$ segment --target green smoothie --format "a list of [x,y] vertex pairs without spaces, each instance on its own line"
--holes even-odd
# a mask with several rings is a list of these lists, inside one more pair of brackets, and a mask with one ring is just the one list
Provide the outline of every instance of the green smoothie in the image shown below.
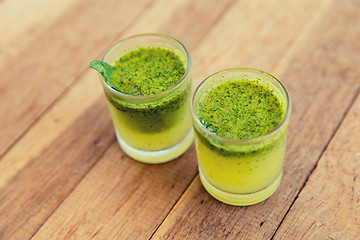
[[[287,108],[285,96],[273,86],[263,79],[248,75],[241,75],[237,77],[219,77],[214,80],[210,79],[201,86],[193,103],[194,113],[200,125],[194,124],[197,155],[201,181],[210,194],[224,202],[236,205],[251,205],[269,196],[269,192],[273,193],[280,183],[285,149],[287,123],[275,132],[285,117]],[[266,192],[256,194],[264,190]]]
[[114,44],[105,54],[101,60],[92,60],[89,67],[98,71],[100,81],[104,90],[114,126],[117,139],[123,151],[133,159],[146,163],[163,163],[177,158],[189,148],[193,141],[189,103],[190,105],[192,83],[191,68],[191,57],[189,52],[183,44],[170,36],[156,33],[145,33],[127,37]]
[[227,82],[215,87],[201,100],[197,109],[197,115],[201,123],[209,130],[217,135],[228,138],[241,140],[253,138],[267,133],[276,127],[284,117],[285,111],[284,107],[278,98],[269,87],[254,81],[248,80],[236,80]]
[[185,68],[184,63],[180,57],[173,51],[159,47],[147,47],[133,50],[125,54],[113,63],[114,70],[111,76],[111,80],[114,88],[124,94],[136,96],[144,96],[153,95],[164,91],[175,85],[185,73]]
[[132,96],[143,97],[152,97],[156,101],[136,101],[123,101],[123,99],[116,97],[110,92],[105,92],[117,135],[128,145],[134,148],[146,151],[156,151],[166,149],[177,144],[181,141],[188,135],[191,128],[191,120],[188,108],[191,91],[191,81],[185,82],[175,90],[170,93],[164,94],[165,91],[171,88],[180,81],[185,72],[184,62],[174,51],[160,47],[143,47],[129,51],[116,60],[112,65],[114,69],[111,74],[111,87],[124,94]]

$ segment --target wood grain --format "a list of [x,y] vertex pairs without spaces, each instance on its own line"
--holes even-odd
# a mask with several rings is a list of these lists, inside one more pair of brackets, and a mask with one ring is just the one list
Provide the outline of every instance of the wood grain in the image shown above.
[[[144,0],[136,1],[103,1],[100,9],[98,1],[86,1],[82,0],[73,3],[70,9],[59,16],[57,20],[47,27],[31,41],[17,53],[16,57],[5,60],[0,71],[1,76],[0,87],[0,115],[2,119],[0,123],[0,156],[19,138],[60,95],[65,89],[71,85],[92,59],[99,55],[99,52],[109,46],[117,35],[118,35],[138,16],[149,1]],[[112,21],[106,21],[108,24],[103,24],[100,19],[106,20],[109,15],[113,16]],[[13,37],[17,37],[16,33]]]
[[[162,0],[157,2],[153,6],[146,11],[135,25],[130,28],[125,34],[128,35],[145,32],[159,32],[168,34],[179,40],[181,42],[190,50],[190,55],[193,52],[212,28],[217,25],[217,21],[219,21],[237,1],[233,0],[217,1],[213,0],[181,1],[182,0],[172,1]],[[193,62],[193,69],[197,69],[199,67],[197,62]]]
[[159,165],[148,165],[136,162],[125,156],[116,143],[115,143],[70,195],[61,205],[34,237],[34,239],[147,239],[171,209],[196,174],[196,160],[192,157],[195,151],[193,147],[184,155],[175,161]]
[[59,137],[68,128],[85,112],[89,110],[94,104],[103,94],[100,83],[95,79],[99,76],[93,71],[89,71],[73,85],[71,91],[67,92],[57,100],[56,106],[54,106],[50,109],[37,121],[33,125],[21,139],[1,158],[0,165],[0,189],[6,185],[17,174],[32,161],[37,158],[40,157],[43,150],[50,147],[55,139]]
[[[107,17],[106,13],[120,13],[119,9],[113,7],[115,3],[109,2],[103,5],[101,10],[93,6],[95,2],[82,1],[81,3],[73,2],[72,9],[61,16],[60,20],[49,27],[46,32],[32,41],[31,47],[21,52],[21,61],[16,62],[6,61],[0,84],[2,90],[6,87],[0,96],[1,102],[0,112],[2,116],[0,138],[0,156],[26,129],[32,129],[29,133],[2,157],[0,161],[0,190],[0,239],[25,239],[31,237],[40,226],[71,191],[92,166],[114,139],[112,126],[103,96],[99,99],[96,95],[100,89],[94,89],[92,84],[87,85],[88,81],[82,81],[85,85],[74,87],[72,93],[63,98],[63,92],[78,76],[100,50],[93,46],[110,45],[113,37],[126,27],[126,23],[133,18],[146,6],[144,1],[132,4],[122,16],[113,20],[125,23],[120,27],[115,27],[115,22],[107,28],[98,20]],[[88,40],[93,39],[90,44],[83,44],[81,39],[90,35]],[[40,115],[50,107],[53,108],[39,120]],[[93,21],[92,30],[88,29],[89,20]],[[60,100],[58,105],[52,105],[55,99]],[[128,4],[123,1],[118,7]],[[79,57],[74,60],[74,54]],[[96,73],[91,76],[97,78]],[[94,15],[100,18],[93,19]],[[28,83],[31,75],[31,84]],[[108,11],[102,12],[107,7]]]
[[239,208],[223,205],[209,196],[201,186],[198,179],[195,180],[179,201],[155,234],[153,239],[171,239],[176,236],[185,239],[267,239],[271,238],[307,178],[342,120],[358,91],[359,85],[360,71],[349,71],[353,65],[360,64],[360,60],[354,53],[359,51],[358,41],[359,33],[356,29],[360,24],[359,5],[352,1],[346,1],[341,3],[333,1],[331,5],[311,28],[308,36],[303,37],[303,41],[298,42],[302,46],[298,46],[283,72],[279,77],[285,84],[289,88],[293,103],[293,113],[290,120],[288,145],[285,164],[283,181],[276,193],[266,201],[254,206]]
[[[67,196],[94,165],[103,151],[107,149],[114,140],[113,128],[105,104],[105,98],[101,96],[101,90],[97,75],[93,72],[82,74],[61,96],[42,117],[37,120],[26,133],[3,157],[0,162],[0,188],[2,192],[0,199],[0,216],[7,216],[0,219],[0,238],[6,238],[10,237],[24,239],[34,234],[43,223]],[[160,31],[164,23],[159,21],[157,26],[150,20],[170,7],[162,1],[158,1],[150,5],[142,16],[141,21],[136,22],[133,29],[141,31],[152,28],[156,31]],[[193,178],[180,178],[183,182],[181,188],[175,188],[177,194],[169,199],[170,203],[176,201]],[[211,25],[229,2],[223,1],[223,7],[219,6],[218,10],[207,16],[206,22]],[[196,174],[196,161],[184,161],[188,165],[180,169],[192,168],[192,177]],[[159,219],[167,213],[173,204],[169,204],[153,217]],[[179,1],[178,5],[172,4],[174,9],[180,6],[181,11],[186,11],[188,2]],[[201,9],[197,11],[188,13],[188,21],[184,21],[182,24],[188,25]],[[145,233],[150,236],[157,225],[145,226],[149,230]],[[196,43],[196,38],[202,39],[200,34],[192,41],[193,35],[183,34],[188,36],[187,40]],[[167,14],[169,24],[177,20],[171,14]],[[96,149],[97,153],[89,159],[85,148],[88,148],[90,154]],[[117,152],[116,160],[124,156],[124,152]],[[82,135],[80,131],[84,131],[88,129],[88,135]],[[41,181],[52,186],[51,187],[43,186]],[[97,123],[93,123],[95,116],[102,116],[96,119]],[[75,138],[83,138],[87,138],[77,142]],[[72,152],[71,158],[67,155],[67,151]],[[67,179],[67,184],[62,184],[63,179]],[[67,161],[58,161],[64,157]],[[59,164],[58,168],[53,168],[55,164]],[[98,148],[94,149],[92,141]],[[74,141],[78,144],[68,144]],[[99,52],[104,49],[95,49]],[[14,201],[15,196],[20,196]],[[157,178],[156,174],[151,178]],[[46,172],[47,167],[51,169]],[[131,229],[127,234],[132,233]],[[37,145],[32,145],[35,141]],[[122,171],[127,171],[125,167]],[[167,194],[166,190],[163,194]]]
[[14,177],[0,193],[0,239],[27,239],[31,237],[33,233],[48,217],[51,213],[58,205],[72,190],[94,164],[107,148],[115,139],[111,125],[111,120],[108,115],[105,103],[99,100],[91,106],[91,109],[84,113],[78,118],[48,146],[42,150],[40,154],[29,162],[27,166]]
[[313,1],[289,1],[273,0],[271,1],[238,1],[236,4],[232,5],[218,24],[212,27],[201,45],[192,53],[194,60],[197,64],[194,69],[194,73],[196,84],[198,84],[204,79],[211,74],[224,69],[238,67],[250,67],[259,69],[274,74],[278,77],[278,72],[272,72],[274,66],[278,65],[284,56],[297,47],[294,43],[302,36],[298,33],[304,34],[308,29],[329,4],[329,0]]
[[300,239],[359,239],[360,233],[360,191],[360,145],[359,141],[360,131],[359,118],[360,120],[360,94],[350,110],[316,167],[285,219],[280,228],[276,233],[275,239],[287,239],[291,238]]
[[[140,217],[129,217],[125,220],[123,215],[128,216],[132,210],[125,207],[120,211],[124,214],[118,214],[115,212],[111,212],[107,215],[98,212],[93,216],[94,222],[87,217],[88,212],[85,210],[74,215],[71,210],[72,206],[79,206],[75,208],[81,208],[82,204],[77,201],[81,195],[86,195],[85,190],[89,188],[88,186],[96,186],[92,179],[85,178],[81,183],[78,192],[74,193],[75,197],[69,197],[57,210],[49,219],[34,237],[41,239],[53,238],[57,239],[68,238],[90,238],[92,234],[96,233],[95,237],[104,238],[116,238],[135,239],[140,236],[144,238],[145,236],[150,237],[157,227],[154,223],[158,222],[163,217],[170,211],[172,205],[166,203],[173,201],[169,203],[174,203],[174,199],[163,200],[168,207],[162,208],[160,212],[155,212],[151,217],[147,216],[145,222],[140,212]],[[179,178],[185,181],[177,193],[176,198],[180,197],[180,193],[185,190],[183,187],[189,184],[196,172],[196,162],[187,160],[187,165],[186,169],[192,169],[192,177]],[[152,195],[152,189],[149,185],[146,192],[129,200],[129,205],[134,206],[140,201],[139,198],[143,195]],[[107,181],[108,186],[112,189],[120,186],[117,179]],[[97,202],[91,202],[83,208],[86,209],[95,209],[99,207]],[[142,207],[142,212],[146,213],[153,210],[154,203]],[[116,206],[113,202],[103,203],[111,209],[116,209]],[[90,223],[86,226],[93,230],[87,233],[82,230],[87,228],[81,224],[84,222]],[[182,34],[189,37],[183,39],[185,43],[192,40],[192,35]],[[177,16],[173,17],[169,19],[168,23],[173,23],[177,22]],[[63,223],[67,223],[59,231],[53,228]],[[92,171],[97,171],[97,166],[106,160],[101,159]],[[97,190],[97,194],[106,198],[106,192],[102,193]],[[101,177],[99,172],[96,177],[108,179],[106,176]],[[141,27],[147,21],[139,21]],[[149,177],[148,181],[152,182],[153,175]],[[125,196],[130,195],[131,189],[129,194],[122,190]],[[276,56],[276,50],[275,48],[272,55]],[[105,223],[109,217],[112,221]],[[179,9],[187,10],[186,6]],[[161,190],[157,195],[164,194]],[[162,31],[162,27],[159,27],[158,31]],[[122,226],[117,226],[120,221]],[[199,46],[195,42],[193,46]],[[142,182],[139,186],[146,184]],[[188,22],[181,23],[188,25]],[[295,30],[292,34],[296,34]],[[162,191],[167,191],[166,188]],[[191,16],[198,16],[198,14]],[[281,44],[279,47],[283,47]],[[105,174],[105,172],[100,173]]]
[[[76,4],[76,1],[67,0],[61,1],[57,1],[51,0],[47,1],[39,0],[28,1],[16,0],[6,1],[1,3],[0,12],[1,19],[0,24],[0,29],[7,34],[2,34],[0,41],[0,62],[5,63],[12,59],[16,58],[20,51],[24,51],[24,48],[38,37],[42,32],[56,21],[58,17],[62,15],[72,5]],[[4,63],[0,67],[0,71],[4,67]]]
[[[288,1],[190,0],[89,1],[81,0],[50,1],[36,0],[24,4],[21,0],[0,1],[0,27],[6,34],[0,40],[0,239],[269,239],[273,237],[277,239],[356,239],[359,235],[359,152],[358,135],[360,72],[359,44],[360,2],[353,0]],[[176,161],[159,165],[146,165],[128,158],[118,146],[97,73],[86,68],[91,59],[99,58],[113,43],[123,37],[142,32],[159,32],[174,36],[189,48],[193,62],[193,82],[195,87],[207,76],[219,70],[232,67],[254,67],[270,72],[280,79],[289,90],[293,103],[283,181],[276,193],[264,202],[250,207],[233,207],[216,201],[203,188],[197,174],[196,156],[194,146]]]

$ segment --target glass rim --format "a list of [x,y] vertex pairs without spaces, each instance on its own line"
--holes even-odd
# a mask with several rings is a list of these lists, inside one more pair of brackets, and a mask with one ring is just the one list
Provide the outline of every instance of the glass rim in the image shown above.
[[[290,117],[291,109],[291,101],[290,96],[286,88],[277,78],[270,74],[261,70],[250,68],[241,67],[239,68],[232,68],[219,71],[209,76],[202,81],[196,88],[191,99],[190,107],[191,115],[197,127],[198,127],[212,138],[218,141],[234,144],[241,144],[258,142],[263,140],[277,133],[285,124]],[[280,123],[274,128],[270,131],[262,135],[255,137],[247,139],[234,139],[220,136],[210,131],[202,124],[198,118],[195,113],[195,98],[198,92],[202,86],[215,77],[220,76],[223,74],[232,71],[247,71],[255,73],[259,73],[268,77],[269,77],[279,84],[280,88],[284,91],[286,99],[287,105],[285,114]]]
[[140,33],[142,34],[137,34],[129,36],[120,40],[111,46],[105,53],[101,60],[104,61],[107,56],[111,53],[111,51],[119,45],[128,40],[141,37],[145,37],[149,36],[158,37],[162,38],[167,39],[177,44],[185,51],[187,59],[188,59],[185,71],[181,78],[173,85],[169,88],[161,92],[155,94],[142,96],[129,95],[121,92],[109,86],[106,82],[104,77],[100,73],[98,74],[103,86],[114,95],[128,99],[139,100],[145,100],[157,98],[167,94],[177,88],[181,83],[185,81],[189,75],[191,71],[191,66],[192,62],[190,53],[184,44],[183,44],[178,40],[168,35],[160,33]]

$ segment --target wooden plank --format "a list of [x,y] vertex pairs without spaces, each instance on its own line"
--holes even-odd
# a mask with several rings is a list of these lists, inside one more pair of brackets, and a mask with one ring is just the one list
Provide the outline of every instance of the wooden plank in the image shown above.
[[[330,6],[320,16],[316,17],[317,21],[309,29],[307,36],[300,36],[304,41],[296,42],[302,46],[295,46],[294,56],[288,58],[287,68],[282,68],[282,74],[278,76],[285,84],[289,88],[293,103],[293,113],[290,121],[288,145],[285,164],[283,181],[276,193],[266,201],[256,205],[247,207],[235,207],[222,204],[214,199],[202,188],[198,178],[196,178],[154,235],[152,239],[171,239],[175,237],[185,239],[270,239],[276,230],[297,194],[327,145],[357,93],[359,86],[360,71],[356,70],[352,67],[360,64],[358,39],[360,38],[358,27],[360,25],[359,4],[354,1],[332,1]],[[296,11],[304,11],[299,7],[295,7]],[[269,62],[269,67],[277,67]],[[266,47],[273,48],[273,44]],[[240,49],[238,55],[242,56]],[[290,8],[288,14],[292,14]],[[289,18],[283,21],[288,22]],[[267,54],[266,58],[271,59]]]
[[[60,1],[50,0],[46,1],[42,0],[25,1],[19,0],[12,0],[10,1],[2,1],[0,7],[0,28],[3,33],[0,39],[0,62],[4,63],[15,57],[20,52],[32,41],[37,38],[37,35],[54,23],[58,17],[66,11],[67,11],[71,4],[75,5],[74,1],[68,0]],[[3,67],[3,63],[0,68],[1,69]]]
[[[34,237],[37,239],[60,238],[58,239],[87,238],[98,238],[103,239],[109,238],[132,239],[149,237],[166,214],[170,210],[174,203],[175,196],[165,197],[168,191],[168,187],[158,190],[154,195],[154,186],[151,182],[157,182],[159,177],[154,174],[148,175],[147,182],[143,182],[138,183],[134,180],[128,181],[122,177],[115,178],[106,176],[108,170],[103,170],[103,167],[107,169],[118,169],[119,175],[125,174],[124,169],[131,173],[139,171],[132,164],[127,167],[120,167],[109,161],[117,154],[110,152],[115,150],[111,149],[97,164],[68,198],[64,201],[50,218],[40,229]],[[187,156],[182,157],[177,161],[184,162],[189,165],[180,165],[183,167],[169,167],[168,171],[172,171],[173,168],[180,174],[184,174],[181,169],[185,166],[186,172],[191,172],[191,174],[177,179],[182,191],[187,185],[196,171],[196,165],[194,161],[194,152],[190,152],[191,158]],[[83,201],[80,199],[88,199],[95,195],[100,199],[112,199],[105,202],[99,201]],[[137,211],[132,208],[141,202],[142,211]],[[149,170],[147,167],[142,172],[135,175],[147,174]],[[144,196],[148,196],[150,203],[144,203]],[[161,210],[154,209],[154,204],[156,206],[161,205]],[[158,196],[162,203],[158,202],[157,197],[154,200],[153,196]],[[180,197],[181,191],[178,190],[176,197]],[[166,182],[168,177],[165,175],[162,181]],[[94,192],[86,193],[94,187]],[[75,212],[71,209],[82,209]],[[114,193],[108,193],[110,188]],[[105,179],[105,181],[99,181],[99,179]],[[272,52],[275,56],[276,51]],[[106,181],[106,189],[104,185]],[[141,187],[145,184],[145,188]],[[134,189],[137,187],[142,189]],[[114,198],[119,201],[112,200]]]
[[[68,97],[64,97],[58,105],[53,106],[46,116],[35,123],[34,128],[20,141],[19,145],[14,146],[1,158],[0,165],[1,178],[0,183],[0,239],[18,238],[23,239],[30,237],[56,207],[68,194],[114,139],[113,131],[106,105],[102,95],[101,100],[96,96],[102,91],[96,75],[93,71],[90,78],[84,81],[82,86],[75,85]],[[37,73],[41,79],[34,79],[31,86],[24,90],[26,98],[16,98],[15,102],[11,102],[14,93],[18,84],[27,80],[28,76],[35,76],[30,68],[21,75],[15,75],[10,78],[15,81],[9,85],[0,97],[5,108],[0,108],[2,119],[1,124],[2,128],[0,142],[11,145],[13,139],[10,135],[14,132],[22,133],[16,129],[23,119],[10,119],[13,113],[24,117],[47,107],[51,105],[51,101],[33,104],[28,102],[35,101],[40,101],[39,91],[49,94],[45,91],[53,92],[59,95],[64,89],[64,82],[73,82],[81,69],[85,69],[91,59],[86,59],[86,63],[77,69],[70,65],[55,69],[43,69],[40,65],[59,61],[70,62],[75,54],[64,50],[71,46],[66,46],[62,49],[56,46],[65,42],[82,45],[78,39],[56,39],[51,43],[47,44],[49,37],[45,34],[37,40],[36,49],[28,49],[20,56],[25,57],[35,53],[42,45],[49,47],[49,51],[41,51],[39,60],[36,56],[20,63],[9,71],[15,73],[27,64],[41,68]],[[67,31],[69,25],[80,26],[85,24],[84,20],[90,16],[108,17],[105,13],[97,14],[93,11],[98,9],[91,4],[85,6],[85,1],[73,7],[73,11],[67,12],[63,17],[63,25],[56,23],[56,30],[48,30],[46,33],[56,35]],[[95,30],[100,27],[101,41],[92,41],[90,45],[109,44],[113,38],[102,39],[115,34],[114,27],[108,29],[99,22],[91,27]],[[134,4],[122,17],[125,23],[137,14],[145,3],[137,2],[141,5]],[[13,107],[20,104],[30,104],[29,109],[24,108],[24,113],[12,111]],[[40,86],[39,82],[51,81],[51,89],[33,89]],[[93,48],[85,58],[95,58],[95,54],[99,54],[99,48]],[[102,12],[107,7],[115,12],[120,12],[109,3],[102,5]],[[51,72],[52,78],[48,79],[46,75],[40,75],[46,71],[54,70],[57,74]],[[75,59],[74,65],[79,64],[84,58]],[[62,79],[63,76],[70,73],[73,77]],[[87,47],[79,47],[79,52],[84,51]],[[2,85],[10,79],[5,78],[0,84]],[[51,57],[58,52],[59,59]],[[125,29],[117,26],[116,31]],[[15,120],[9,126],[8,120]],[[56,96],[46,96],[54,100]],[[121,7],[125,2],[116,5]],[[72,31],[78,31],[75,26]],[[95,81],[97,83],[95,91],[94,85]],[[93,37],[98,36],[93,32]],[[11,61],[5,63],[11,65]],[[96,118],[97,124],[93,123]],[[8,72],[4,75],[10,76]],[[27,169],[22,169],[25,165]],[[3,184],[7,184],[6,189]]]
[[[67,196],[94,165],[103,151],[114,141],[113,129],[107,109],[105,101],[97,75],[94,71],[90,71],[80,76],[72,86],[60,98],[3,157],[0,162],[0,173],[2,177],[0,181],[0,238],[16,238],[25,239],[34,234],[37,230]],[[159,21],[157,28],[151,20],[168,10],[174,11],[179,8],[185,11],[189,2],[178,1],[170,6],[166,1],[158,1],[148,7],[134,27],[138,31],[145,31],[150,28],[160,32],[164,23]],[[175,169],[183,171],[193,177],[196,173],[196,163],[192,161],[185,161]],[[183,181],[179,186],[174,188],[177,195],[171,195],[170,203],[176,201],[192,178],[177,178],[176,181]],[[219,5],[218,11],[208,14],[207,23],[211,25],[231,1],[222,1],[223,5]],[[124,156],[116,144],[111,147],[118,150],[111,159],[116,161],[120,158],[126,158],[132,165],[137,163]],[[199,7],[198,11],[183,14],[188,16],[187,20],[181,23],[187,25],[198,17]],[[165,205],[154,217],[161,219],[168,212],[172,205]],[[187,40],[196,43],[192,38],[200,37],[190,35],[185,33],[182,35],[187,36]],[[171,14],[166,14],[169,23],[175,20]],[[125,174],[127,169],[122,167],[117,174]],[[155,174],[148,181],[155,181],[159,176]],[[71,204],[78,204],[77,199],[72,199]],[[91,153],[97,151],[90,158],[86,149]],[[145,176],[149,170],[143,169]],[[151,234],[154,230],[153,228],[146,234]],[[53,218],[57,221],[62,221],[61,219]],[[154,209],[148,206],[149,211]],[[161,194],[167,194],[167,190]],[[144,226],[148,229],[152,226]],[[86,131],[87,135],[82,136]]]
[[[99,54],[99,49],[105,49],[113,41],[114,37],[126,28],[136,16],[138,16],[150,0],[130,1],[131,0],[121,1],[110,0],[101,2],[101,8],[98,1],[77,1],[53,23],[34,39],[27,44],[23,51],[19,52],[16,57],[8,59],[2,63],[0,87],[1,91],[0,98],[0,116],[2,116],[0,123],[0,157],[26,130],[54,101],[80,74],[83,69]],[[108,16],[112,16],[110,22]]]
[[84,112],[88,111],[103,94],[100,82],[97,81],[98,75],[93,71],[88,71],[85,76],[79,79],[73,86],[69,92],[59,99],[55,106],[51,109],[35,123],[31,129],[1,158],[0,165],[0,188],[7,186],[5,185],[28,164],[32,161],[40,156],[43,150],[50,147],[55,140],[81,116]]
[[148,165],[136,162],[123,154],[116,142],[76,188],[36,234],[33,239],[147,239],[166,215],[196,174],[196,161],[193,157],[194,151],[194,146],[184,155],[175,161],[159,165]]
[[360,207],[359,203],[360,199],[360,145],[359,141],[360,131],[359,118],[360,120],[360,94],[347,115],[333,139],[320,160],[315,170],[306,183],[305,187],[302,191],[281,225],[280,229],[276,232],[275,239],[287,239],[291,238],[300,239],[358,239],[360,235]]
[[26,168],[17,174],[0,192],[0,239],[28,239],[66,196],[71,192],[74,187],[94,164],[111,143],[115,141],[111,125],[111,121],[107,113],[106,104],[100,98],[92,105],[89,110],[81,115],[73,123],[45,148],[41,150],[40,154],[29,162]]
[[[86,75],[77,80],[63,97],[57,101],[56,105],[49,110],[44,116],[40,118],[23,138],[8,152],[1,158],[0,165],[0,188],[3,186],[34,158],[38,156],[44,148],[45,148],[80,116],[84,112],[103,94],[100,82],[99,83],[97,74],[93,70],[86,72]],[[151,6],[137,23],[128,31],[123,34],[127,35],[134,34],[145,31],[151,31],[156,32],[163,24],[163,20],[156,23],[148,21],[156,16],[170,18],[178,7],[185,8],[181,4],[182,1],[160,1],[152,6]],[[33,144],[34,141],[38,144]]]
[[272,71],[274,68],[290,50],[294,48],[294,44],[305,31],[313,24],[313,20],[323,13],[324,9],[329,5],[329,0],[315,1],[302,1],[299,3],[296,1],[288,1],[285,3],[282,1],[273,0],[269,1],[239,1],[235,6],[231,6],[231,10],[221,19],[221,23],[213,27],[209,32],[205,40],[193,54],[193,59],[197,64],[194,70],[194,74],[197,84],[211,74],[224,69],[238,67],[250,67],[260,69],[267,72],[278,73]]
[[[202,39],[214,25],[237,0],[216,1],[212,0],[208,1],[201,0],[197,1],[161,1],[162,5],[154,6],[148,10],[146,14],[156,16],[156,18],[150,18],[144,17],[139,20],[136,25],[131,28],[127,31],[127,35],[130,35],[143,32],[157,32],[166,33],[174,37],[183,43],[189,50],[193,50],[200,44]],[[197,62],[193,62],[193,69],[197,68]],[[196,22],[190,21],[196,18]],[[149,26],[149,21],[152,23]],[[166,9],[165,11],[160,9]]]
[[[57,137],[79,117],[84,112],[95,103],[95,102],[103,93],[101,85],[98,80],[97,72],[90,70],[76,80],[72,86],[57,102],[46,114],[36,121],[30,130],[13,146],[11,150],[6,153],[0,160],[0,189],[25,166],[34,158],[38,156],[44,148],[48,147],[55,138]],[[141,18],[132,28],[124,33],[125,35],[134,34],[147,30],[156,32],[158,27],[163,25],[162,20],[156,24],[148,19],[154,19],[154,16],[163,17],[170,17],[175,10],[180,6],[182,1],[160,1],[146,10],[146,15]],[[98,51],[102,51],[101,47]],[[35,142],[38,144],[33,144]]]

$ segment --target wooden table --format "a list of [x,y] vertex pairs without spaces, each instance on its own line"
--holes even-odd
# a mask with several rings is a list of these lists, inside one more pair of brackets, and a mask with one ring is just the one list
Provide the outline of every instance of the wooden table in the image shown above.
[[[2,0],[0,4],[0,77],[0,239],[271,239],[360,239],[360,2],[356,0],[270,0],[257,1],[243,0],[198,0],[124,0],[120,1],[56,0]],[[96,72],[87,68],[91,60],[100,58],[109,47],[123,37],[142,32],[157,32],[169,34],[184,43],[190,50],[193,62],[193,79],[195,87],[207,76],[219,70],[234,67],[253,67],[272,73],[284,83],[291,95],[293,106],[289,129],[283,180],[275,194],[263,203],[247,207],[236,207],[223,204],[211,197],[203,188],[199,179],[194,145],[176,161],[158,165],[148,165],[137,162],[126,156],[117,143],[103,92]]]

